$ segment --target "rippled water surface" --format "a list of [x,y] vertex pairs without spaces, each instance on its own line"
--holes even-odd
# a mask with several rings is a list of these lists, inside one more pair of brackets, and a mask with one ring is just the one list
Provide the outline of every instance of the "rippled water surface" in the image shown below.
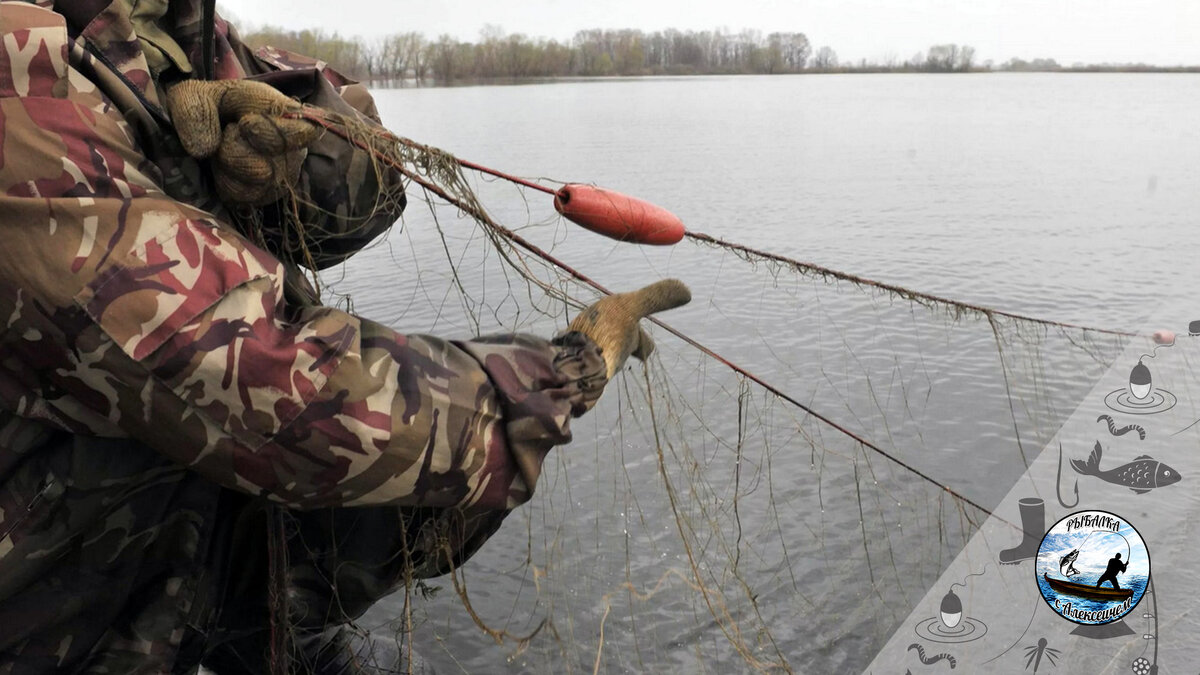
[[[867,450],[749,384],[659,329],[650,387],[662,396],[649,405],[640,365],[612,384],[598,408],[574,424],[575,442],[552,452],[533,503],[522,506],[464,570],[472,608],[487,625],[522,636],[546,622],[529,644],[496,643],[475,627],[447,578],[433,599],[415,601],[413,644],[440,671],[741,671],[781,657],[799,672],[855,672],[864,666],[971,534],[979,512],[946,496],[939,483],[991,509],[1105,369],[1120,343],[1090,334],[968,316],[738,258],[688,242],[660,249],[618,244],[561,222],[546,197],[479,180],[475,186],[493,216],[582,272],[619,291],[672,275],[691,285],[695,300],[667,320],[908,465]],[[651,79],[374,92],[386,125],[404,135],[524,176],[596,183],[652,200],[678,213],[690,229],[905,287],[1007,311],[1092,326],[1136,331],[1163,300],[1189,297],[1197,287],[1200,133],[1194,122],[1200,79],[1195,75],[998,74],[957,76],[862,75]],[[402,229],[325,277],[335,292],[351,295],[355,311],[405,331],[460,337],[515,328],[548,336],[565,326],[569,312],[505,268],[478,227],[448,210],[437,211],[444,239],[415,190]],[[375,609],[366,624],[396,628],[404,599],[394,595]]]

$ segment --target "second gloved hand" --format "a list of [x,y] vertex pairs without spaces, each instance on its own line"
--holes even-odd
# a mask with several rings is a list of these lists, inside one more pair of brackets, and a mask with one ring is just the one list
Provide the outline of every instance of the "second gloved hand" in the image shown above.
[[654,350],[653,342],[640,328],[638,322],[648,315],[687,304],[691,298],[690,290],[680,280],[668,279],[647,286],[637,291],[612,295],[598,301],[579,314],[569,325],[569,330],[582,332],[600,347],[607,366],[607,376],[610,380],[631,354],[642,360]]
[[195,158],[213,158],[213,173],[218,193],[223,201],[234,204],[263,205],[277,200],[296,184],[306,155],[306,147],[321,133],[319,128],[306,121],[282,117],[282,113],[301,110],[301,104],[264,83],[246,80],[201,81],[189,80],[173,85],[167,93],[167,107],[185,150]]

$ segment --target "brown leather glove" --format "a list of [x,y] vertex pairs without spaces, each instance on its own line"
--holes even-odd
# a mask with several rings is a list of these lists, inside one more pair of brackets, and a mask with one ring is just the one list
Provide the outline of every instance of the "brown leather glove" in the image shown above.
[[643,360],[651,354],[654,348],[653,340],[638,326],[639,320],[651,314],[687,304],[691,298],[690,289],[679,280],[667,279],[647,286],[634,292],[611,295],[598,301],[586,309],[571,322],[568,329],[582,332],[600,347],[607,366],[607,376],[610,380],[631,355]]
[[301,110],[301,104],[264,83],[246,80],[226,80],[214,81],[188,80],[172,86],[167,93],[167,107],[185,150],[195,158],[213,157],[213,170],[217,191],[223,201],[234,204],[263,205],[276,201],[296,185],[306,153],[306,146],[319,136],[321,129],[305,121],[279,117],[283,112]]

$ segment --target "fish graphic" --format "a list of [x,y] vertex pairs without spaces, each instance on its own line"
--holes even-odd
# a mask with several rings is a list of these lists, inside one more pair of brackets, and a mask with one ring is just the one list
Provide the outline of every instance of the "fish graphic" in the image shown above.
[[1087,461],[1071,459],[1071,465],[1078,474],[1095,476],[1106,482],[1128,487],[1136,493],[1143,494],[1155,488],[1173,484],[1182,479],[1180,473],[1163,462],[1158,461],[1147,455],[1141,455],[1130,462],[1109,470],[1100,470],[1103,449],[1098,440]]
[[1081,573],[1074,567],[1074,563],[1078,558],[1080,553],[1078,549],[1075,549],[1060,559],[1060,573],[1069,578],[1070,577]]

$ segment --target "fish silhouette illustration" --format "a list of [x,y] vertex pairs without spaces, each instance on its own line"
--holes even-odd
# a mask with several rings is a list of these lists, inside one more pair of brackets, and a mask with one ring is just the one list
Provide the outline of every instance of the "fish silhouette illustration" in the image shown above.
[[1156,460],[1147,455],[1142,455],[1123,465],[1107,470],[1100,470],[1103,449],[1098,440],[1087,461],[1071,459],[1071,465],[1077,473],[1094,476],[1106,482],[1127,487],[1136,493],[1143,494],[1153,489],[1177,483],[1182,478],[1178,471],[1164,463]]

